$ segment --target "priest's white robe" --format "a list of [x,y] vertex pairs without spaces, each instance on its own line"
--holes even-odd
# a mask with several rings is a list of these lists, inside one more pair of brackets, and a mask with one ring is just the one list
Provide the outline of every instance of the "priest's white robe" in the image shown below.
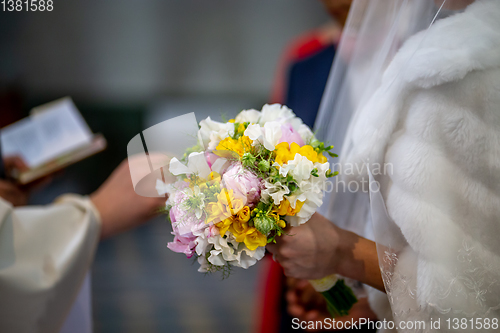
[[[74,195],[65,195],[49,206],[31,206],[16,208],[0,198],[0,332],[33,333],[49,333],[59,332],[73,305],[93,259],[100,232],[100,220],[98,212],[88,198]],[[82,296],[88,295],[88,290],[83,289]]]

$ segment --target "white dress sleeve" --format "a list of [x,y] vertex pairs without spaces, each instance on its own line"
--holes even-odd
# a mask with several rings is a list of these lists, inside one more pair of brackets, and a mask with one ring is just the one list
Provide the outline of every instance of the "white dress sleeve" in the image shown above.
[[100,219],[97,211],[88,198],[72,195],[62,196],[55,204],[47,206],[15,208],[0,198],[0,331],[21,333],[58,332],[75,299],[93,258],[100,232]]

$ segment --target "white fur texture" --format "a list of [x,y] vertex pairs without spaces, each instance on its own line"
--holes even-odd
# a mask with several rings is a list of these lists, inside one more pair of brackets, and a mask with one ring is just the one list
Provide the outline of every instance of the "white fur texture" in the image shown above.
[[393,312],[398,313],[412,309],[404,318],[428,320],[435,309],[448,309],[450,313],[442,316],[459,317],[466,313],[477,313],[483,316],[498,317],[500,300],[500,0],[477,1],[460,14],[439,21],[427,31],[415,35],[401,49],[385,73],[382,84],[357,119],[351,139],[354,148],[345,161],[352,163],[393,163],[394,174],[382,177],[382,192],[390,215],[408,242],[408,247],[400,255],[394,273],[405,278],[397,281],[417,293],[393,300]]

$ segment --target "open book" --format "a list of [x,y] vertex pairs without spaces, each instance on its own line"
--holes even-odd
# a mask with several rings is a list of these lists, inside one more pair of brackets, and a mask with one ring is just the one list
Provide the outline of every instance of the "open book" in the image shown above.
[[74,104],[71,98],[66,97],[32,109],[30,116],[10,125],[5,127],[0,132],[3,156],[20,156],[28,166],[30,170],[10,175],[17,179],[20,184],[27,184],[101,151],[106,148],[106,141],[101,134],[94,135]]

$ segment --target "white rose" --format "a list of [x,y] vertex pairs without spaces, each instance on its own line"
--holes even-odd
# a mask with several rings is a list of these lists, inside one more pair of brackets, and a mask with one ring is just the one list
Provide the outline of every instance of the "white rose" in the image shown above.
[[278,143],[282,136],[281,124],[275,121],[266,123],[263,127],[257,124],[250,124],[245,131],[244,135],[248,136],[251,140],[260,142],[267,150],[273,151]]
[[261,113],[261,117],[259,122],[262,126],[268,122],[275,121],[281,124],[288,123],[296,117],[292,110],[285,106],[280,104],[267,104],[263,106]]
[[235,118],[235,122],[239,123],[248,122],[253,123],[257,123],[261,115],[261,112],[254,109],[249,109],[251,110],[244,110],[239,113]]
[[202,143],[205,150],[211,144],[216,146],[221,140],[229,136],[234,134],[234,124],[230,123],[223,123],[211,120],[212,118],[208,117],[200,122],[200,128],[198,132],[198,136],[200,143]]

